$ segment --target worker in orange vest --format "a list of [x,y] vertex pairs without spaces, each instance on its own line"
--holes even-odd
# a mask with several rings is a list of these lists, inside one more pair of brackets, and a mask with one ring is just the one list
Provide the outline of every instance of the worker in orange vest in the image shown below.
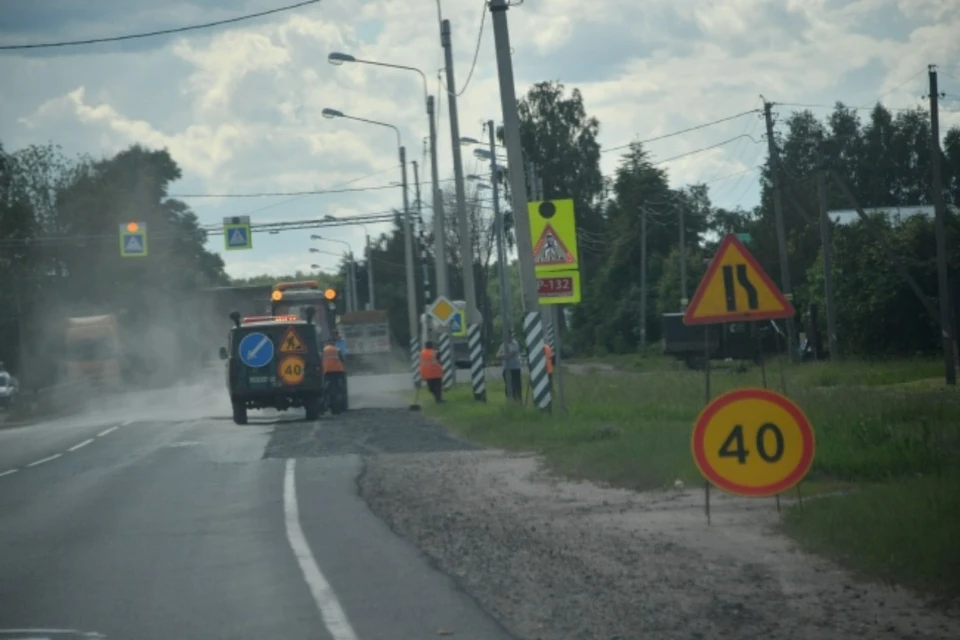
[[323,377],[323,386],[327,389],[327,385],[336,384],[344,385],[346,376],[346,370],[344,358],[342,352],[336,343],[339,336],[335,333],[322,349],[321,358]]
[[434,396],[437,403],[442,403],[443,377],[443,369],[440,363],[437,351],[432,341],[427,341],[420,355],[420,376],[426,383],[429,391]]
[[546,369],[551,390],[552,390],[552,382],[555,360],[553,348],[546,342],[544,344],[544,349],[546,360]]

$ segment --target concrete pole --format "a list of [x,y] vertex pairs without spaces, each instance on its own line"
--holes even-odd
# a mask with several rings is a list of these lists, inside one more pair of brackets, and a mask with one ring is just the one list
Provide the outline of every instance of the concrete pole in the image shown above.
[[435,255],[435,280],[438,294],[447,297],[449,296],[445,226],[442,194],[439,185],[437,155],[436,143],[437,139],[434,98],[432,95],[427,97],[427,111],[430,121],[429,125],[433,215],[433,228],[435,239],[434,251]]
[[[489,137],[491,170],[491,182],[496,232],[500,294],[500,300],[502,327],[502,343],[505,350],[513,324],[513,318],[508,281],[503,218],[499,203],[498,168],[496,157],[494,121],[490,119],[487,123]],[[511,388],[512,381],[511,376],[506,376],[507,393],[508,397],[512,397]]]
[[417,306],[417,298],[414,273],[413,248],[408,193],[405,146],[399,146],[399,154],[402,176],[403,214],[403,220],[405,247],[406,284],[408,315],[409,328],[411,339],[418,336],[419,328]]
[[445,55],[446,87],[451,134],[457,206],[457,216],[460,240],[460,250],[463,273],[467,320],[468,324],[478,324],[482,321],[477,311],[475,285],[473,269],[473,256],[471,232],[466,205],[463,169],[461,153],[456,91],[451,40],[451,28],[449,20],[444,19],[441,24],[441,40]]
[[369,235],[366,235],[366,252],[367,270],[369,309],[371,310],[375,309],[374,277],[373,268],[372,249]]
[[817,185],[820,220],[820,231],[822,247],[825,297],[827,322],[828,346],[831,361],[838,361],[840,357],[836,329],[835,308],[832,275],[832,247],[829,234],[828,197],[826,175],[825,157],[821,140],[818,150],[819,164],[817,175]]

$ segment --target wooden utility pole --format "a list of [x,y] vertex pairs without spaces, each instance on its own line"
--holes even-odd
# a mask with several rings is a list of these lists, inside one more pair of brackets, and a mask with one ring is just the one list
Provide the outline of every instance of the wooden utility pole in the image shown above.
[[824,291],[826,307],[828,346],[831,361],[840,360],[836,328],[836,310],[834,298],[832,272],[832,248],[830,236],[828,209],[829,205],[826,171],[826,155],[823,148],[823,141],[821,137],[818,144],[818,168],[816,177],[820,216],[819,220],[821,237],[824,280]]
[[938,79],[935,65],[928,65],[929,81],[929,95],[931,126],[931,136],[932,196],[935,212],[935,223],[939,308],[946,384],[956,386],[956,371],[954,359],[954,339],[952,327],[947,262],[945,213],[942,189],[940,136],[939,131],[938,94]]
[[[787,249],[787,241],[783,214],[781,176],[778,154],[776,148],[774,137],[772,110],[773,103],[764,100],[764,110],[768,147],[768,153],[771,169],[773,184],[773,197],[781,277],[781,288],[786,298],[792,302],[793,298],[788,256]],[[794,317],[786,319],[787,331],[788,353],[791,361],[795,361],[797,356],[797,337]]]

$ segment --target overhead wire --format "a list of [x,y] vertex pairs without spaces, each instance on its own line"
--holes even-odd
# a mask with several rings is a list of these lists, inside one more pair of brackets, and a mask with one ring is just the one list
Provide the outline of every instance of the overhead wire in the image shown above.
[[141,33],[91,39],[30,44],[12,45],[0,45],[0,50],[18,50],[87,45],[130,40],[185,32],[215,27],[253,19],[292,10],[320,2],[320,0],[305,0],[295,4],[232,18],[200,24]]
[[[181,194],[177,193],[169,195],[170,198],[183,199],[193,198],[197,199],[228,198],[245,198],[305,196],[363,192],[378,191],[401,188],[401,184],[391,184],[367,187],[347,188],[338,188],[283,192],[264,192],[205,194],[189,193]],[[418,184],[422,187],[431,183],[421,180]],[[437,182],[450,182],[454,179],[442,179]],[[408,187],[417,185],[415,183],[408,183]]]
[[673,137],[713,126],[739,118],[752,113],[760,113],[760,109],[753,109],[742,112],[715,120],[665,134],[633,142],[628,144],[602,149],[600,153],[605,153],[628,148],[635,144],[645,144]]
[[487,0],[482,0],[481,5],[482,9],[480,26],[479,26],[473,58],[467,78],[462,88],[457,92],[452,91],[441,78],[440,82],[445,93],[449,93],[457,97],[462,96],[468,87],[475,71],[479,55],[485,23],[487,4]]

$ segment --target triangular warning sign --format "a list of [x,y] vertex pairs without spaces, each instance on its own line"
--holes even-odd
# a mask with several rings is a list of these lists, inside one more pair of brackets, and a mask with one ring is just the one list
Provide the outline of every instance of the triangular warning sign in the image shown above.
[[784,296],[752,255],[734,234],[725,236],[684,314],[683,322],[687,325],[765,320],[792,317],[794,313],[793,306]]
[[573,256],[562,241],[551,225],[547,224],[544,228],[534,248],[534,260],[535,266],[544,266],[572,264],[576,261]]
[[289,327],[283,337],[279,351],[282,353],[305,353],[307,350],[304,344],[293,327]]
[[236,228],[231,231],[229,238],[230,245],[235,246],[243,246],[247,244],[245,232],[241,228]]
[[140,235],[128,235],[125,241],[125,253],[139,253],[143,252],[143,245],[140,239]]

